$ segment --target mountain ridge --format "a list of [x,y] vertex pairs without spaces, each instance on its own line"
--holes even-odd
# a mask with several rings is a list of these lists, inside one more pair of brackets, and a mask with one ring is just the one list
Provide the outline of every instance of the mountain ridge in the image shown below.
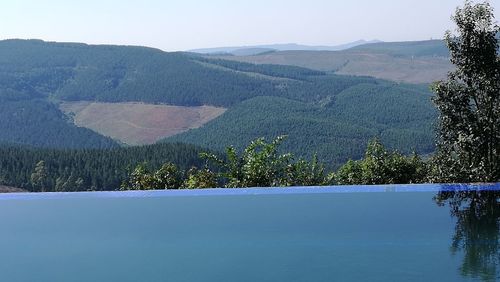
[[[297,51],[301,50],[306,51],[338,51],[348,49],[357,46],[374,43],[379,43],[383,41],[377,40],[358,40],[353,42],[337,45],[332,46],[320,45],[304,45],[295,43],[275,44],[250,45],[246,46],[215,47],[213,48],[205,48],[188,50],[188,52],[198,53],[203,54],[226,54],[241,55],[246,51],[247,55],[253,55],[265,52],[276,51]],[[249,52],[249,50],[253,49],[255,50],[253,52]]]

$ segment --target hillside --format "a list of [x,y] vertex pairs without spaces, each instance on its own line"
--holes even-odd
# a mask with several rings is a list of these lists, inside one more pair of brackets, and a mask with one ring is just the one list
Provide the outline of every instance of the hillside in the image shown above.
[[268,64],[291,65],[339,74],[368,76],[400,82],[413,83],[430,83],[444,78],[452,68],[448,58],[449,54],[444,42],[439,40],[411,42],[377,43],[367,44],[341,51],[293,51],[271,52],[249,56],[226,56],[218,57],[224,59],[259,64]]
[[[177,106],[175,117],[196,113],[196,107],[210,106],[229,109],[224,113],[201,127],[173,137],[169,141],[179,141],[202,145],[215,150],[231,144],[239,147],[251,140],[263,136],[290,135],[287,149],[299,155],[309,155],[316,151],[329,165],[336,166],[348,158],[359,158],[369,139],[379,135],[391,147],[406,151],[414,149],[421,153],[433,151],[432,125],[435,115],[427,86],[394,83],[370,77],[348,76],[294,66],[259,64],[259,65],[204,57],[186,53],[166,53],[152,48],[119,46],[98,46],[70,43],[51,43],[35,40],[8,40],[0,42],[0,98],[11,106],[5,111],[1,141],[48,147],[93,148],[117,146],[109,139],[71,123],[92,128],[129,144],[137,144],[145,141],[152,142],[161,135],[142,131],[132,132],[131,127],[156,130],[175,127],[180,121],[166,116],[158,121],[149,109],[156,109],[160,106]],[[200,116],[182,125],[183,130],[198,127],[210,120]],[[83,105],[92,105],[87,115],[77,109],[65,108],[64,105]],[[123,105],[142,103],[141,109]],[[111,141],[109,146],[95,140]],[[79,135],[75,133],[85,132],[95,136]],[[66,117],[58,106],[70,113]],[[106,133],[102,128],[112,130],[113,134]],[[61,129],[64,124],[68,129]]]
[[12,143],[54,148],[109,148],[118,147],[118,144],[110,138],[102,136],[91,130],[73,125],[65,115],[53,104],[44,99],[18,100],[2,101],[0,97],[0,142]]
[[359,160],[363,155],[368,139],[378,136],[388,147],[398,149],[406,153],[417,152],[426,154],[434,151],[433,123],[435,119],[435,112],[430,100],[431,94],[424,89],[419,90],[389,83],[381,84],[362,84],[349,88],[318,104],[307,103],[274,97],[259,97],[248,100],[228,110],[224,115],[202,127],[167,139],[168,142],[184,142],[218,150],[234,144],[240,150],[256,137],[264,136],[270,139],[278,135],[289,135],[283,146],[283,150],[294,152],[297,156],[310,157],[316,152],[320,159],[326,162],[328,167],[335,168],[344,163],[350,158]]
[[[166,53],[156,49],[141,47],[90,45],[71,43],[50,43],[37,40],[0,40],[0,76],[1,80],[0,97],[31,98],[49,98],[53,100],[76,101],[126,102],[161,103],[182,106],[200,106],[204,105],[223,106],[230,106],[250,98],[263,95],[281,96],[287,94],[285,90],[276,88],[276,83],[272,80],[232,71],[213,65],[207,64],[206,60],[182,53]],[[300,79],[308,75],[324,75],[320,72],[294,67],[254,67],[251,71],[285,79]]]

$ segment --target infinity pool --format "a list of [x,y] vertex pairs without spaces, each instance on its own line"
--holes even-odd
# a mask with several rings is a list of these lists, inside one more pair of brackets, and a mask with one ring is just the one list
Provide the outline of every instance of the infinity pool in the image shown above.
[[[13,194],[0,195],[0,281],[366,281],[448,281],[500,279],[498,191],[500,184],[479,186],[462,185],[454,186],[419,185],[415,186],[376,186],[309,188],[184,190],[180,191]],[[477,216],[478,223],[467,217],[467,205],[461,209],[465,215],[453,211],[446,200],[443,206],[437,205],[438,195],[449,195],[448,199],[458,199],[457,195],[495,198],[484,210],[495,212]]]

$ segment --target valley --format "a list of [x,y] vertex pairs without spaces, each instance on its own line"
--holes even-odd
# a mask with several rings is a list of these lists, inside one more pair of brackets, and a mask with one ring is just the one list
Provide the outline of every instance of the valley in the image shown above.
[[[116,148],[122,145],[137,145],[171,143],[183,143],[198,146],[207,150],[222,151],[229,145],[241,150],[251,141],[260,137],[271,139],[279,135],[289,135],[282,148],[300,157],[309,157],[314,154],[330,168],[337,168],[348,160],[362,158],[368,141],[377,136],[388,148],[410,153],[431,154],[434,150],[434,126],[436,114],[428,84],[414,84],[365,76],[332,73],[324,54],[351,54],[352,58],[358,58],[358,71],[379,70],[373,76],[393,76],[381,66],[382,62],[390,66],[391,60],[409,60],[412,56],[423,62],[432,57],[431,63],[444,58],[440,42],[430,42],[405,44],[377,43],[359,46],[339,52],[307,51],[286,51],[246,57],[254,59],[269,57],[275,59],[282,53],[297,52],[313,57],[297,57],[300,61],[257,61],[253,64],[239,61],[240,57],[232,56],[217,57],[178,52],[170,53],[151,48],[127,46],[90,45],[74,43],[56,43],[37,40],[0,40],[0,119],[0,143],[56,149],[97,149]],[[407,75],[407,81],[426,81],[444,71],[434,65],[422,63],[423,68],[414,68],[416,73]],[[349,64],[345,65],[345,58],[339,58],[334,62],[348,72]],[[398,63],[396,74],[404,76],[403,63]],[[307,69],[299,62],[308,62]],[[430,76],[423,80],[423,73]]]

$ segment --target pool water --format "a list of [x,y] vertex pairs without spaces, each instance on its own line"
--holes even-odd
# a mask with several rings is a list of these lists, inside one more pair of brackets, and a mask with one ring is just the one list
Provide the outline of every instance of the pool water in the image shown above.
[[[376,186],[351,189],[338,187],[318,188],[228,189],[181,191],[102,193],[22,194],[0,195],[0,281],[7,281],[424,281],[500,280],[498,268],[499,249],[498,218],[488,218],[489,225],[481,224],[469,233],[482,235],[482,227],[488,234],[488,240],[470,241],[456,247],[457,234],[464,234],[448,206],[439,206],[434,198],[439,191],[454,191],[455,186]],[[500,188],[498,184],[483,186],[461,186],[457,189],[489,190],[482,193],[493,193]],[[486,248],[490,252],[489,257],[480,257]]]

